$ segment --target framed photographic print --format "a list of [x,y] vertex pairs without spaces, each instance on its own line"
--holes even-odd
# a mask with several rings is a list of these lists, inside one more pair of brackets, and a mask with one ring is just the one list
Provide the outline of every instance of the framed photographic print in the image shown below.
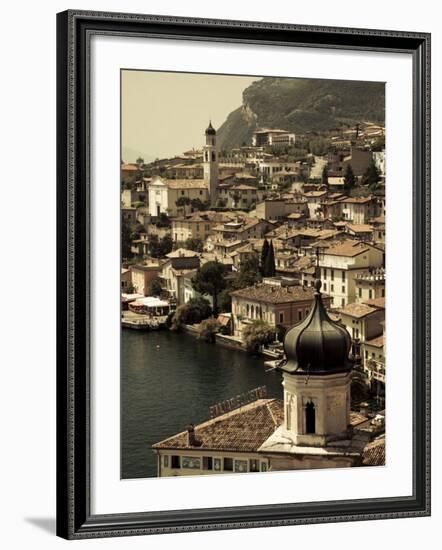
[[111,13],[69,11],[57,14],[58,230],[57,534],[68,539],[421,516],[430,514],[430,231],[429,218],[430,160],[430,38],[429,34]]

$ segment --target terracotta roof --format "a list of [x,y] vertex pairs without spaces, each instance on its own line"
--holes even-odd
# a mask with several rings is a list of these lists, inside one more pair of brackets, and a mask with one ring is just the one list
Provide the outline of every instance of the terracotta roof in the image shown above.
[[121,166],[121,170],[126,171],[139,171],[139,169],[138,165],[134,164],[124,164]]
[[324,254],[329,255],[339,256],[352,257],[356,256],[368,251],[369,247],[365,244],[355,240],[348,239],[348,240],[337,242],[335,245],[334,243],[328,248],[324,252]]
[[371,202],[372,198],[373,197],[345,197],[342,199],[338,199],[340,203],[357,204],[365,204]]
[[199,256],[199,253],[194,251],[182,248],[180,248],[176,250],[167,254],[166,257],[169,258],[177,258],[184,257],[188,258],[192,257]]
[[235,190],[255,190],[256,192],[257,188],[254,186],[253,186],[245,184],[238,184],[240,185],[235,185],[231,187],[231,189],[234,193]]
[[352,224],[348,223],[347,225],[346,223],[347,228],[356,233],[362,233],[371,232],[373,231],[373,227],[367,224]]
[[207,183],[202,179],[176,179],[174,180],[165,180],[166,185],[171,189],[207,189]]
[[231,292],[231,296],[247,299],[253,301],[268,303],[279,303],[302,302],[304,301],[311,302],[313,299],[315,289],[311,287],[297,286],[273,286],[270,284],[263,283]]
[[378,437],[366,445],[363,452],[362,463],[367,466],[376,466],[385,465],[385,434],[383,434]]
[[381,348],[384,346],[384,342],[385,340],[384,335],[382,335],[370,340],[366,340],[364,344],[369,345],[374,347]]
[[385,309],[385,297],[380,297],[382,298],[377,298],[369,300],[366,300],[363,302],[371,307],[373,307],[379,309]]
[[342,308],[339,308],[339,312],[346,315],[356,318],[362,318],[375,312],[378,311],[377,309],[369,306],[364,303],[352,303]]
[[304,197],[310,197],[314,198],[321,197],[325,195],[327,195],[327,191],[308,191],[303,193]]
[[153,186],[158,184],[163,185],[171,189],[207,189],[207,184],[204,179],[171,179],[163,178],[158,176],[148,185]]
[[251,452],[256,452],[259,448],[270,436],[283,421],[283,401],[278,399],[259,399],[249,404],[204,422],[195,426],[195,435],[198,446],[189,445],[187,431],[182,432],[153,445],[153,449],[191,449],[195,448],[202,449]]

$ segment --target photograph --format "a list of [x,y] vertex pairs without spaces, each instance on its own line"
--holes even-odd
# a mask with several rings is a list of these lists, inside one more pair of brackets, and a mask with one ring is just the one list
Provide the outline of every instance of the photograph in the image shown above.
[[380,467],[387,465],[386,444],[386,341],[388,218],[386,211],[387,162],[385,150],[386,120],[386,82],[125,69],[120,69],[120,175],[121,189],[120,252],[121,261],[120,436],[121,479],[260,473],[331,468]]

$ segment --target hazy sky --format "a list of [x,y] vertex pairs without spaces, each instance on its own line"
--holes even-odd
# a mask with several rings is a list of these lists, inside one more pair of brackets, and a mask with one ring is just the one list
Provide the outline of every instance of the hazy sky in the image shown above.
[[228,76],[162,72],[123,70],[122,75],[122,147],[123,161],[132,162],[140,155],[148,162],[155,159],[177,155],[193,147],[200,148],[204,142],[204,132],[210,119],[216,130],[224,122],[228,114],[242,104],[242,91],[260,77]]

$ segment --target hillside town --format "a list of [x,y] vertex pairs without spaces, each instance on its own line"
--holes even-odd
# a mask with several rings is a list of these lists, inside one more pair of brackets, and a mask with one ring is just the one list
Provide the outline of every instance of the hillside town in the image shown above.
[[[214,345],[227,347],[260,357],[266,368],[281,370],[284,380],[284,401],[266,398],[265,391],[254,393],[254,399],[239,399],[241,406],[221,405],[213,419],[154,445],[159,458],[158,476],[358,465],[384,464],[385,352],[385,128],[380,124],[366,121],[319,135],[298,134],[279,128],[256,128],[251,141],[229,151],[218,148],[217,132],[210,121],[202,136],[202,146],[146,164],[140,156],[135,163],[121,163],[122,260],[121,281],[122,327],[135,330],[185,332]],[[317,394],[332,400],[339,412],[327,416],[306,391],[308,378],[315,380]],[[246,429],[241,437],[251,444],[242,450],[229,449],[228,435]],[[333,345],[321,360],[329,335],[334,333]],[[293,446],[288,448],[284,438],[289,433],[293,435]],[[300,361],[301,347],[310,360]],[[204,448],[218,449],[208,457]],[[334,349],[341,359],[333,364]],[[310,351],[314,343],[323,350]],[[333,438],[317,434],[341,434]],[[305,146],[314,139],[316,147]]]

